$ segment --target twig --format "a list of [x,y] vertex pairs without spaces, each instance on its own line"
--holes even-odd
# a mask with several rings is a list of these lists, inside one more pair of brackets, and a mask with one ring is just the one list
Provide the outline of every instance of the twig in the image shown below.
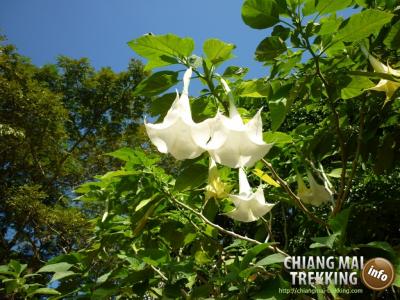
[[347,181],[346,187],[343,193],[343,194],[338,200],[336,204],[335,208],[333,212],[335,214],[340,211],[341,208],[343,203],[348,195],[350,191],[355,174],[357,169],[361,148],[363,136],[363,132],[365,123],[365,118],[364,103],[363,105],[360,112],[360,123],[359,128],[360,126],[359,133],[357,139],[357,144],[355,156],[352,162],[352,167],[350,175]]
[[[264,244],[254,239],[244,236],[241,235],[229,230],[227,230],[216,224],[207,219],[203,214],[199,212],[182,202],[177,199],[167,190],[165,190],[170,199],[178,205],[190,211],[201,219],[207,224],[218,230],[220,232],[233,237],[239,239],[255,244]],[[274,251],[282,254],[286,256],[290,256],[289,255],[277,247],[273,246],[268,246],[268,248]]]
[[324,226],[326,227],[329,225],[317,217],[311,212],[306,208],[298,196],[293,192],[289,186],[277,173],[273,167],[269,162],[264,159],[262,159],[263,162],[271,172],[273,177],[287,193],[291,199],[295,202],[300,209],[305,213],[313,220],[319,224]]
[[286,217],[285,208],[282,202],[281,207],[283,221],[283,225],[284,241],[284,250],[287,250],[288,244],[288,239],[287,226],[287,222]]
[[155,267],[151,265],[150,266],[156,273],[160,275],[160,276],[164,281],[168,281],[168,279],[160,270]]
[[337,199],[339,203],[340,202],[346,183],[347,156],[346,149],[346,144],[342,132],[340,128],[339,115],[335,107],[334,102],[333,96],[328,82],[320,70],[319,57],[313,50],[307,36],[304,33],[301,24],[297,24],[300,34],[304,41],[306,49],[309,51],[314,60],[316,69],[316,74],[321,80],[324,86],[328,96],[328,103],[333,115],[334,126],[336,131],[337,138],[338,138],[341,155],[342,167],[340,185]]

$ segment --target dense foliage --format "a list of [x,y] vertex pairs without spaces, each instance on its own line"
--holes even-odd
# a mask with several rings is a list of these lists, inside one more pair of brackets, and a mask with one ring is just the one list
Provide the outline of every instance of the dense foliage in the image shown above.
[[[40,269],[35,264],[30,268],[14,259],[0,268],[4,294],[10,297],[34,297],[39,294],[66,299],[136,299],[169,298],[285,299],[290,296],[277,292],[290,286],[290,278],[282,263],[286,255],[363,255],[366,259],[379,256],[388,258],[400,271],[399,249],[400,107],[399,53],[400,12],[397,1],[244,0],[241,19],[254,30],[272,28],[256,48],[255,58],[269,69],[269,77],[246,80],[246,67],[227,65],[236,46],[216,39],[209,39],[203,44],[203,55],[193,55],[194,40],[173,35],[145,35],[128,43],[131,48],[148,61],[144,69],[153,72],[136,86],[127,74],[116,75],[109,70],[94,72],[86,63],[60,58],[58,69],[46,67],[37,70],[29,64],[29,74],[12,80],[7,74],[6,51],[2,51],[2,112],[15,106],[6,103],[11,99],[22,107],[13,114],[2,114],[2,135],[9,139],[3,149],[15,142],[12,149],[2,162],[2,172],[13,172],[13,176],[3,175],[5,202],[14,205],[4,212],[16,211],[48,230],[52,226],[41,213],[43,205],[53,213],[57,212],[56,197],[50,197],[52,189],[64,191],[88,176],[103,173],[74,190],[78,204],[62,229],[70,230],[84,241],[76,242],[61,255],[53,257]],[[213,118],[219,112],[228,115],[231,94],[241,116],[247,123],[262,106],[263,141],[275,144],[264,158],[246,170],[251,187],[262,185],[266,201],[276,203],[271,212],[254,222],[245,223],[234,220],[227,215],[235,206],[229,194],[239,194],[238,169],[220,165],[211,173],[207,151],[195,158],[177,162],[169,156],[155,152],[149,141],[121,139],[121,131],[143,116],[143,101],[127,114],[126,106],[138,97],[149,97],[149,112],[151,123],[161,123],[177,95],[169,90],[179,83],[180,73],[190,67],[204,87],[200,94],[190,98],[192,118],[197,122]],[[331,284],[324,294],[309,293],[297,299],[340,299],[397,299],[400,295],[400,274],[392,286],[383,292],[375,293],[359,285],[351,288],[363,288],[363,294],[339,295]],[[331,201],[324,203],[303,200],[302,183],[306,178],[311,186],[323,187],[333,195]],[[46,190],[27,174],[53,178],[52,185]],[[16,228],[16,221],[4,213],[5,228]],[[97,155],[122,145],[129,145],[111,152],[99,162]],[[26,124],[27,117],[38,116],[30,122],[45,122],[48,127]],[[82,226],[76,219],[82,214],[92,226]],[[31,150],[26,138],[41,146]],[[346,10],[350,15],[347,19],[336,12]],[[212,193],[217,181],[223,191]],[[55,239],[63,235],[53,235],[48,241],[58,244]],[[20,58],[10,66],[26,64]],[[25,115],[21,115],[31,103],[36,103]],[[224,81],[230,86],[232,93],[227,93]],[[41,128],[52,128],[48,131],[34,132]],[[35,110],[46,111],[42,118]],[[134,98],[124,99],[124,91]],[[43,164],[53,168],[41,170]]]
[[103,154],[134,142],[138,139],[141,119],[145,106],[144,100],[133,95],[132,89],[143,77],[143,66],[137,61],[132,61],[127,71],[118,74],[107,68],[95,71],[86,59],[75,60],[60,56],[57,65],[48,65],[38,68],[16,52],[13,46],[5,44],[0,47],[0,195],[0,225],[1,235],[0,260],[4,263],[12,259],[21,259],[34,269],[38,268],[49,258],[61,253],[67,253],[85,246],[90,235],[91,226],[86,211],[82,211],[81,205],[70,205],[75,187],[93,176],[110,168],[119,166]]

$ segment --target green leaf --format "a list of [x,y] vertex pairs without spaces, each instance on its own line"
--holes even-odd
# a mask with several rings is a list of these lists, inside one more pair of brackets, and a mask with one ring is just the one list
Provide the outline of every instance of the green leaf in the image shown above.
[[178,72],[168,71],[161,71],[153,74],[148,77],[139,83],[134,90],[134,94],[140,96],[155,96],[160,94],[172,87],[178,83]]
[[273,36],[279,37],[283,40],[286,40],[289,36],[291,31],[290,28],[285,27],[281,25],[275,25],[271,34]]
[[279,276],[269,280],[260,283],[260,290],[255,294],[250,297],[251,299],[262,300],[260,299],[267,300],[281,300],[288,299],[288,294],[287,294],[280,292],[280,289],[286,289],[290,288],[290,283],[284,280]]
[[236,45],[232,44],[226,43],[218,39],[209,39],[207,40],[206,40],[203,46],[203,50],[206,55],[207,58],[212,64],[217,65],[222,62],[223,62],[233,57],[232,52]]
[[135,52],[148,60],[148,64],[146,65],[145,70],[149,70],[156,67],[159,67],[178,63],[178,58],[182,58],[190,56],[194,49],[194,41],[190,38],[181,38],[172,34],[167,34],[165,35],[146,35],[128,42],[128,44]]
[[143,200],[141,200],[137,206],[136,205],[135,212],[140,210],[144,207],[149,203],[155,199],[158,194],[158,193],[155,194],[151,196],[153,197]]
[[341,97],[346,100],[347,99],[353,98],[358,96],[363,93],[366,89],[367,89],[372,87],[376,85],[366,77],[358,76],[352,76],[350,83],[344,88],[341,91]]
[[338,237],[340,237],[340,242],[343,243],[345,238],[346,234],[347,227],[350,214],[351,208],[346,208],[338,213],[337,215],[330,219],[329,220],[328,222],[333,232],[333,233],[338,234]]
[[337,169],[333,169],[329,174],[328,172],[327,176],[335,178],[340,178],[341,176],[342,168],[335,168]]
[[288,143],[292,143],[293,140],[291,136],[285,133],[281,132],[272,132],[268,131],[263,134],[263,138],[265,142],[269,143],[273,143],[276,145],[283,145]]
[[286,51],[287,49],[285,42],[279,37],[277,36],[271,36],[273,37],[268,37],[264,39],[264,40],[260,42],[256,49],[255,56],[256,60],[263,62],[265,61],[269,61],[275,58]]
[[287,98],[283,98],[273,101],[269,101],[269,103],[268,103],[271,116],[271,129],[272,131],[276,131],[281,125],[285,119],[287,111],[287,107],[286,106],[287,102]]
[[326,237],[318,237],[310,238],[316,243],[313,243],[308,247],[312,249],[315,248],[328,248],[332,249],[334,244],[336,241],[339,235],[339,233],[335,233],[331,235]]
[[391,26],[390,30],[386,37],[384,41],[384,43],[388,48],[393,49],[399,49],[400,47],[400,21],[397,22]]
[[352,4],[352,0],[342,0],[338,1],[326,0],[307,0],[304,6],[302,11],[304,16],[306,16],[317,12],[321,14],[326,14],[338,11],[346,8]]
[[197,264],[201,265],[210,263],[211,259],[206,252],[202,250],[199,250],[195,252],[195,260]]
[[258,29],[263,29],[268,28],[274,25],[279,22],[279,8],[274,0],[246,0],[243,5],[241,13],[244,23],[253,28]]
[[280,253],[276,253],[271,255],[270,255],[262,259],[256,263],[256,266],[264,266],[273,264],[282,263],[284,260],[286,256]]
[[108,153],[105,155],[111,156],[115,158],[119,159],[126,162],[132,160],[136,157],[135,150],[131,148],[125,147],[123,148],[121,148],[113,152]]
[[238,78],[242,77],[246,75],[249,69],[247,68],[240,67],[234,66],[230,66],[226,68],[223,74],[223,77],[227,77],[228,78],[233,77]]
[[61,271],[63,272],[58,272],[54,273],[54,274],[50,282],[58,281],[67,277],[78,275],[78,274],[72,271]]
[[333,39],[336,41],[354,42],[367,37],[377,32],[387,23],[392,19],[393,15],[389,13],[382,11],[374,9],[369,9],[353,15],[350,18],[346,24],[346,25],[339,30],[337,36]]
[[260,79],[258,80],[253,80],[245,81],[241,82],[237,88],[236,87],[235,94],[238,96],[242,97],[263,98],[269,95],[270,91],[270,86],[264,82],[265,81]]
[[150,106],[150,112],[152,116],[156,116],[159,115],[162,120],[166,114],[171,107],[172,104],[176,98],[177,94],[175,93],[168,93],[156,98],[152,101],[152,102]]
[[61,293],[54,289],[48,288],[39,288],[30,293],[28,295],[29,298],[35,295],[61,295]]
[[145,249],[147,250],[143,250],[139,253],[143,260],[144,261],[149,264],[154,266],[158,266],[159,264],[163,264],[167,262],[168,260],[168,254],[165,250],[157,249]]
[[384,241],[374,241],[367,244],[361,244],[356,246],[360,247],[364,247],[380,249],[388,253],[392,258],[396,258],[397,256],[396,252],[390,244]]
[[208,174],[208,167],[198,163],[195,163],[190,165],[182,171],[176,179],[175,188],[176,190],[180,191],[189,190],[194,188],[206,182]]
[[59,263],[58,263],[47,265],[44,266],[37,271],[38,273],[47,272],[63,272],[68,270],[74,265],[65,262],[61,262]]
[[247,268],[250,263],[258,254],[267,249],[271,245],[267,243],[262,243],[264,244],[257,245],[252,248],[248,250],[241,263],[241,269],[243,269]]
[[110,179],[116,177],[121,177],[126,176],[135,175],[139,173],[139,171],[135,170],[118,170],[116,171],[112,171],[108,172],[102,176],[100,177],[102,181],[103,180]]
[[336,33],[338,29],[342,22],[342,20],[341,18],[337,18],[336,15],[333,14],[328,17],[322,18],[320,21],[321,25],[318,31],[318,34],[321,35],[330,35]]
[[11,259],[8,265],[9,265],[10,269],[11,269],[17,273],[19,275],[21,275],[27,267],[27,264],[21,264],[19,261]]
[[355,71],[349,71],[348,74],[350,75],[354,75],[367,77],[380,79],[384,79],[396,82],[400,82],[400,80],[398,77],[385,73],[373,72]]

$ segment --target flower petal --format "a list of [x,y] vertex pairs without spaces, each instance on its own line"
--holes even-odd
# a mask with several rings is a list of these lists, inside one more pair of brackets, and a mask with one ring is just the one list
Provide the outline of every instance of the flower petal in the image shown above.
[[250,222],[255,221],[267,213],[272,209],[275,204],[265,203],[264,193],[261,186],[259,186],[256,192],[252,193],[248,180],[244,171],[241,167],[239,170],[239,189],[240,191],[239,195],[230,195],[230,198],[233,202],[236,208],[233,211],[226,213],[226,215],[236,220],[244,222]]
[[251,195],[252,191],[250,186],[246,175],[242,167],[239,170],[239,194],[248,196]]
[[206,148],[213,159],[219,163],[233,168],[237,168],[245,166],[252,167],[255,163],[266,155],[272,146],[271,144],[267,144],[260,138],[259,125],[257,119],[248,126],[237,123],[233,120],[221,115],[218,120],[211,134],[211,139]]
[[214,120],[210,119],[200,123],[195,123],[192,119],[189,101],[188,90],[192,71],[190,67],[185,73],[183,79],[183,91],[180,98],[178,92],[176,99],[167,113],[162,123],[154,124],[145,123],[146,130],[150,139],[160,152],[165,153],[169,153],[174,157],[179,160],[196,158],[204,152],[204,148],[210,137],[212,124]]

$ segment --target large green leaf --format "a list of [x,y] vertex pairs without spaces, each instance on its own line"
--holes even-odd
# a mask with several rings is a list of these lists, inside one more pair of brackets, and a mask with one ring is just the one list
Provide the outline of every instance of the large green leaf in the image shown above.
[[134,91],[134,95],[147,96],[154,96],[158,95],[167,90],[178,83],[178,72],[168,71],[161,71],[153,74],[148,77],[139,83],[136,87]]
[[162,119],[164,118],[177,96],[176,92],[172,92],[174,93],[167,93],[154,99],[151,104],[150,107],[150,114],[153,116],[159,116],[161,120]]
[[281,132],[266,132],[263,134],[263,138],[265,142],[269,143],[273,143],[278,145],[283,145],[288,143],[292,143],[293,140],[291,136],[285,133]]
[[226,43],[218,39],[209,39],[207,40],[206,40],[203,46],[203,50],[207,58],[212,64],[216,65],[233,57],[232,52],[232,51],[235,47],[235,45],[234,44]]
[[341,233],[335,233],[325,237],[317,237],[311,238],[314,242],[309,247],[313,249],[314,248],[328,248],[332,249],[340,234]]
[[28,297],[31,297],[35,295],[60,295],[61,293],[54,289],[48,288],[39,288],[28,294]]
[[346,87],[341,90],[341,97],[344,99],[348,99],[353,98],[362,94],[365,90],[366,89],[373,87],[375,84],[366,77],[358,76],[353,76],[350,82]]
[[275,277],[274,279],[270,279],[262,281],[260,283],[259,291],[255,292],[257,293],[253,295],[252,294],[251,299],[255,299],[260,300],[260,299],[267,300],[281,300],[288,299],[288,294],[283,293],[279,290],[284,289],[289,289],[291,285],[290,284],[290,283],[284,280],[279,276],[280,277]]
[[236,66],[230,66],[226,68],[223,74],[223,77],[233,77],[240,78],[247,74],[247,73],[249,69],[247,68],[240,67]]
[[384,241],[374,241],[367,244],[360,244],[356,246],[361,247],[365,247],[379,249],[384,251],[388,253],[393,259],[397,257],[396,251],[393,248],[390,244]]
[[263,29],[268,28],[274,25],[279,22],[279,8],[277,4],[274,0],[246,0],[242,7],[242,18],[245,23],[251,27],[257,29]]
[[135,52],[148,60],[148,63],[145,68],[147,70],[154,68],[178,63],[178,58],[181,58],[190,56],[194,49],[194,41],[190,38],[182,38],[172,34],[167,34],[165,35],[146,35],[128,42],[128,44]]
[[285,259],[286,256],[280,253],[276,253],[271,255],[270,255],[262,259],[256,263],[256,266],[265,266],[273,264],[282,263]]
[[400,21],[398,21],[392,26],[387,36],[384,41],[384,43],[388,48],[393,49],[399,49],[400,47]]
[[107,153],[106,155],[122,160],[127,162],[135,159],[136,157],[136,153],[134,149],[126,147],[122,148],[121,148],[113,152]]
[[338,33],[334,40],[337,41],[353,42],[368,37],[368,36],[377,32],[387,23],[393,18],[393,14],[386,12],[374,9],[369,9],[353,15],[350,18],[346,24],[346,25],[339,29]]
[[250,80],[241,82],[235,90],[236,95],[242,97],[249,97],[260,98],[267,97],[269,94],[271,89],[269,84],[267,84],[261,79],[257,80]]
[[353,0],[341,0],[337,1],[327,0],[307,0],[304,6],[302,11],[304,16],[306,16],[317,12],[320,14],[326,14],[344,9],[350,5],[351,5],[352,1]]
[[285,52],[287,49],[285,42],[279,37],[277,36],[271,36],[273,37],[268,37],[261,41],[259,45],[258,45],[256,49],[255,56],[256,60],[263,62],[264,61],[269,61],[273,59],[279,55]]
[[208,173],[208,167],[198,163],[195,163],[190,165],[182,171],[176,179],[175,188],[176,190],[181,191],[192,189],[200,185],[206,181]]
[[265,243],[254,246],[253,248],[252,248],[248,250],[241,263],[241,269],[244,269],[248,267],[250,263],[258,254],[267,249],[271,245],[267,243]]
[[287,100],[286,98],[282,98],[274,101],[269,101],[268,105],[269,105],[270,112],[271,116],[271,129],[272,131],[276,131],[280,126],[282,124],[286,117],[287,109]]
[[38,273],[47,272],[64,272],[69,270],[73,265],[70,264],[65,262],[62,262],[58,263],[47,265],[44,266],[37,271]]
[[62,279],[73,276],[80,275],[72,271],[64,271],[62,272],[58,272],[54,273],[54,274],[50,282],[60,281]]

